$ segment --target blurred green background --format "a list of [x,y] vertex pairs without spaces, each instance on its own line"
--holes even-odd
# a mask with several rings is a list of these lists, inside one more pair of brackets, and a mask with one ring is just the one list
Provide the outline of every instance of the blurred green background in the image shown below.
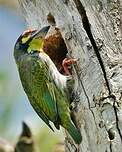
[[13,55],[13,50],[15,42],[18,37],[26,28],[26,24],[23,19],[21,15],[21,11],[17,0],[0,0],[0,137],[5,138],[3,139],[11,140],[12,143],[15,143],[21,131],[21,122],[24,121],[28,124],[31,129],[35,139],[43,152],[52,152],[56,144],[62,142],[63,140],[62,131],[58,132],[52,133],[37,115],[30,105],[21,85],[18,74]]

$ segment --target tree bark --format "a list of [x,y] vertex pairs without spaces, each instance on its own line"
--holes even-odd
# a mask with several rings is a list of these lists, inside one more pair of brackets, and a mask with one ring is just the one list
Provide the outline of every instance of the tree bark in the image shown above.
[[48,25],[47,17],[50,12],[55,18],[56,25],[60,30],[66,44],[68,50],[69,56],[79,59],[77,64],[74,69],[74,74],[76,82],[75,85],[75,91],[77,91],[77,95],[79,98],[79,102],[76,102],[77,106],[74,113],[76,117],[77,123],[82,135],[82,140],[81,144],[77,147],[68,134],[65,142],[65,146],[66,152],[77,152],[75,151],[84,152],[122,152],[122,2],[118,0],[19,0],[21,7],[23,15],[27,23],[28,27],[39,28],[43,27],[44,25]]

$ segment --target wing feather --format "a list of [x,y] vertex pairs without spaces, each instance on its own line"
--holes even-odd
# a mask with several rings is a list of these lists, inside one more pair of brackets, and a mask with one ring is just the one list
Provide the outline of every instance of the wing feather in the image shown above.
[[58,115],[58,110],[57,106],[55,93],[56,87],[54,83],[52,81],[51,75],[48,74],[48,66],[38,58],[33,56],[34,57],[29,57],[22,61],[20,69],[20,76],[22,83],[24,89],[28,97],[31,104],[37,113],[41,118],[49,127],[49,128],[53,130],[53,129],[50,124],[49,121],[55,122],[59,120],[57,119]]

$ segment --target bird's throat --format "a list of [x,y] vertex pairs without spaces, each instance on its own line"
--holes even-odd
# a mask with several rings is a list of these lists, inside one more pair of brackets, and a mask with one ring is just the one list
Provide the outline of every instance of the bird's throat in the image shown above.
[[40,50],[42,50],[44,42],[42,41],[44,40],[39,39],[36,39],[32,40],[29,44],[29,46],[27,50],[29,54],[30,53],[33,52],[35,50],[40,52]]

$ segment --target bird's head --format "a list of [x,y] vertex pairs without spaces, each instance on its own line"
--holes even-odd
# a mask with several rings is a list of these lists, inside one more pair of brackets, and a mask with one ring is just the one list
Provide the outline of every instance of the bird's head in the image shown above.
[[13,52],[16,52],[18,54],[17,52],[30,53],[34,51],[41,51],[39,50],[43,48],[43,45],[44,39],[50,27],[51,26],[47,26],[45,27],[44,27],[40,30],[38,31],[34,29],[31,29],[27,30],[22,34],[21,34],[16,43],[14,49],[15,51]]

